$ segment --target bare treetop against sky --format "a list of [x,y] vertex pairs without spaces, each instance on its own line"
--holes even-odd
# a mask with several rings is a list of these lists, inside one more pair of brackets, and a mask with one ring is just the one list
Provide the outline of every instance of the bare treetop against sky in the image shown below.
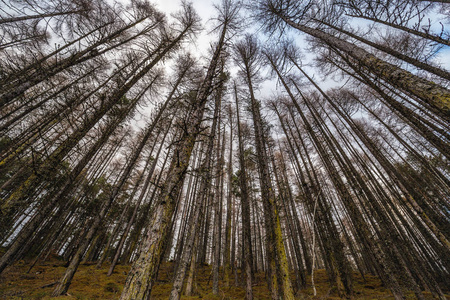
[[[193,7],[200,17],[205,30],[210,29],[211,24],[207,21],[214,17],[215,17],[216,12],[214,8],[214,5],[219,3],[217,1],[199,0],[195,0],[197,1],[192,1]],[[159,0],[154,2],[160,10],[169,14],[173,13],[179,10],[181,5],[181,1],[175,1],[171,0],[165,1]],[[200,33],[199,38],[196,42],[195,49],[193,45],[193,52],[197,54],[204,54],[208,46],[212,38],[207,36],[207,32],[204,31]]]
[[[177,300],[182,296],[255,298],[288,299],[320,297],[365,298],[359,279],[378,277],[384,296],[388,290],[395,299],[446,299],[450,291],[450,74],[449,5],[438,1],[398,0],[252,0],[183,1],[111,0],[0,0],[0,276],[9,276],[18,270],[16,262],[27,265],[28,271],[43,263],[53,270],[47,260],[56,256],[65,267],[61,278],[39,290],[40,297],[64,295],[69,291],[79,269],[94,263],[99,270],[107,264],[109,279],[102,298],[153,299],[163,285],[162,299]],[[316,288],[316,269],[324,269],[330,289]],[[0,292],[35,297],[15,290],[15,286],[0,278]],[[112,282],[118,267],[126,273],[125,283]],[[202,280],[206,271],[212,279]]]
[[[206,21],[210,20],[215,15],[214,5],[218,5],[219,1],[209,0],[195,0],[190,2],[192,2],[195,9],[204,22],[202,22],[208,29]],[[442,24],[446,25],[450,24],[450,20],[448,16],[444,16],[435,11],[430,18],[430,24],[426,23],[423,27],[430,25],[430,29],[436,31],[440,31]],[[154,2],[160,10],[169,14],[175,12],[180,8],[181,0],[167,1],[156,0]],[[444,47],[439,51],[439,55],[435,58],[447,69],[450,69],[450,47]],[[242,15],[251,16],[251,11],[246,11],[243,6],[246,4],[251,3],[251,1],[241,1],[242,5]],[[355,26],[366,26],[369,22],[362,20],[354,20]],[[122,3],[127,3],[129,0],[121,0]],[[203,44],[201,40],[199,44]],[[247,28],[243,28],[245,31]],[[248,18],[246,18],[247,22]]]
[[[215,13],[214,5],[218,5],[220,1],[206,0],[195,0],[191,2],[196,11],[201,18],[205,30],[198,35],[198,39],[194,43],[190,45],[190,49],[198,56],[204,56],[210,47],[210,42],[214,39],[207,33],[211,28],[211,19],[216,17]],[[272,36],[263,35],[260,29],[264,24],[252,24],[249,19],[254,13],[254,11],[245,9],[244,5],[252,5],[252,1],[239,1],[241,4],[241,13],[247,23],[245,27],[243,25],[241,35],[245,32],[256,35],[261,38],[264,42],[269,44],[274,40]],[[314,48],[308,47],[306,39],[306,35],[300,35],[290,32],[288,37],[293,39],[303,52],[304,58],[302,61],[306,68],[310,66],[317,53]],[[440,9],[435,9],[431,14],[429,20],[420,27],[427,28],[436,32],[440,32],[443,25],[450,25],[450,17],[440,14]],[[430,60],[445,69],[450,71],[450,47],[440,47],[433,55]],[[161,1],[159,0],[154,2],[160,10],[169,14],[178,11],[181,5],[181,1]],[[331,76],[325,77],[320,76],[321,80],[320,85],[329,88],[341,85],[340,80],[336,83]],[[351,19],[351,24],[356,28],[365,28],[375,25],[371,22],[363,19]],[[265,84],[261,86],[264,95],[268,95],[273,91],[277,89],[274,80],[267,80]],[[380,27],[376,31],[380,37],[393,30],[385,27]],[[230,66],[230,70],[234,75],[236,71],[236,66]],[[417,18],[410,21],[411,25],[417,23]],[[120,0],[125,4],[129,0]],[[312,71],[317,73],[317,69]]]

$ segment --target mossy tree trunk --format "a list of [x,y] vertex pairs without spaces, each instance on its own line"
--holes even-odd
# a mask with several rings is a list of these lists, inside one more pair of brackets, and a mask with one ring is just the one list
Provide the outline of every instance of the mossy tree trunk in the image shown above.
[[435,83],[422,78],[376,57],[365,50],[346,41],[333,36],[325,32],[294,22],[282,13],[275,11],[273,13],[278,15],[283,21],[291,27],[317,38],[336,49],[348,55],[368,71],[382,79],[386,82],[415,96],[422,100],[424,106],[428,106],[436,109],[442,112],[442,115],[448,119],[450,115],[450,91],[447,89]]

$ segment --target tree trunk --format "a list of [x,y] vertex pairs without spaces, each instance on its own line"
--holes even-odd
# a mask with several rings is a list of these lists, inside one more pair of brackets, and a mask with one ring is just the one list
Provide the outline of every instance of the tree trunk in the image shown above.
[[217,68],[225,39],[226,25],[224,27],[212,58],[205,78],[192,104],[192,111],[189,118],[190,122],[188,126],[181,136],[179,144],[176,149],[171,163],[169,167],[166,182],[163,184],[160,196],[155,208],[154,217],[148,227],[147,232],[147,236],[144,238],[142,250],[138,258],[133,265],[131,270],[128,276],[120,299],[149,299],[152,288],[156,279],[159,267],[164,253],[167,240],[168,231],[174,210],[177,197],[182,186],[189,162],[192,151],[197,137],[201,130],[201,125],[207,99],[212,91],[212,84]]
[[278,16],[290,26],[308,34],[321,40],[327,44],[345,53],[354,59],[360,64],[364,66],[370,72],[381,78],[385,81],[416,96],[424,101],[424,103],[441,111],[443,116],[448,119],[450,115],[450,91],[432,82],[428,81],[398,67],[384,61],[367,52],[367,51],[348,42],[332,36],[320,30],[311,28],[294,22],[287,17],[280,15]]

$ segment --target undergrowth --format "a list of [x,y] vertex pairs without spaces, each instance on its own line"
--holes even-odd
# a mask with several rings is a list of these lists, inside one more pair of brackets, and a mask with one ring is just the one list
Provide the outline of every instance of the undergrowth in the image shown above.
[[[118,299],[123,287],[130,265],[118,265],[111,277],[107,276],[108,266],[106,262],[101,269],[97,269],[95,264],[86,264],[80,265],[66,296],[51,298],[50,296],[55,284],[65,271],[64,262],[55,257],[48,261],[38,264],[28,273],[29,262],[23,260],[8,268],[0,276],[0,299],[62,299],[66,300],[71,299]],[[218,296],[212,295],[212,275],[210,266],[198,266],[195,283],[195,294],[190,297],[183,296],[182,299],[244,299],[245,292],[243,286],[245,280],[238,271],[238,286],[235,286],[235,280],[232,275],[230,282],[230,287],[226,287],[224,282],[220,281],[220,292]],[[365,281],[358,273],[354,273],[354,299],[394,299],[390,291],[383,287],[379,279],[369,274],[365,275]],[[296,299],[339,299],[336,288],[331,286],[324,270],[315,270],[315,282],[318,295],[314,298],[309,276],[308,285],[304,288],[296,291]],[[167,299],[172,286],[171,279],[174,267],[172,262],[162,264],[157,282],[152,292],[152,299]],[[255,277],[253,291],[255,299],[271,299],[263,273],[258,273]],[[405,291],[407,298],[412,299],[416,298],[412,292]],[[424,292],[425,299],[433,299],[430,293]]]

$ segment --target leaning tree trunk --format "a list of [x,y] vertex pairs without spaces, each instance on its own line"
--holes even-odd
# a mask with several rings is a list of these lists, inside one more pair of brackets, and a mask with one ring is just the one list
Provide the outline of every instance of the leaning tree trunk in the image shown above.
[[[214,224],[213,235],[215,236],[215,240],[213,246],[213,294],[218,296],[219,292],[219,274],[221,246],[221,236],[222,218],[221,214],[222,202],[222,196],[221,183],[223,179],[223,173],[222,171],[224,162],[224,150],[223,146],[221,148],[220,141],[221,136],[220,127],[220,113],[219,111],[218,122],[218,132],[217,143],[216,158],[215,191],[213,196],[214,206]],[[223,138],[225,138],[225,131],[223,134]],[[225,139],[222,144],[225,145]]]
[[[84,254],[101,222],[121,190],[139,158],[145,145],[146,145],[152,134],[158,122],[162,117],[166,110],[167,106],[176,90],[176,86],[170,93],[168,98],[160,109],[158,113],[150,126],[144,130],[145,134],[141,139],[136,149],[134,149],[127,166],[117,183],[114,187],[108,200],[99,215],[96,216],[92,225],[87,235],[82,244],[78,249],[67,270],[60,282],[52,294],[56,296],[66,293],[71,283],[71,281],[79,265],[81,259]],[[178,43],[187,31],[186,28],[162,53],[166,53]],[[162,55],[155,58],[155,61],[141,71],[137,76],[142,76],[153,67],[160,58],[164,57]],[[136,78],[133,78],[132,83],[138,82]]]
[[45,161],[40,168],[42,174],[39,176],[34,174],[17,189],[1,206],[2,214],[4,214],[8,212],[13,204],[28,196],[33,187],[38,185],[43,180],[42,175],[47,176],[47,173],[51,173],[61,162],[62,160],[70,151],[87,133],[126,93],[159,62],[175,47],[178,45],[187,33],[190,27],[187,27],[175,38],[159,52],[155,53],[155,56],[149,64],[144,67],[131,79],[124,85],[114,92],[100,108],[96,110],[94,114],[85,122],[81,128],[77,130],[58,147]]
[[382,45],[371,41],[357,35],[327,22],[321,20],[317,20],[317,21],[337,31],[345,34],[374,48],[384,52],[394,57],[421,69],[434,74],[443,78],[450,81],[450,73],[440,68],[436,67],[407,55],[393,49],[387,46]]
[[318,29],[316,29],[300,24],[294,22],[287,17],[276,12],[275,13],[285,22],[292,27],[319,39],[329,45],[350,56],[369,71],[385,81],[423,100],[426,105],[437,109],[442,112],[442,116],[448,119],[450,115],[450,91],[433,82],[426,80],[387,62],[371,54],[359,47],[344,40],[335,37]]
[[432,41],[448,46],[450,46],[450,41],[449,39],[445,39],[439,36],[432,34],[416,30],[416,29],[411,28],[397,24],[392,22],[388,22],[380,19],[376,16],[372,17],[370,16],[351,14],[347,14],[347,15],[352,17],[361,18],[379,23],[388,26],[392,27],[417,36]]

